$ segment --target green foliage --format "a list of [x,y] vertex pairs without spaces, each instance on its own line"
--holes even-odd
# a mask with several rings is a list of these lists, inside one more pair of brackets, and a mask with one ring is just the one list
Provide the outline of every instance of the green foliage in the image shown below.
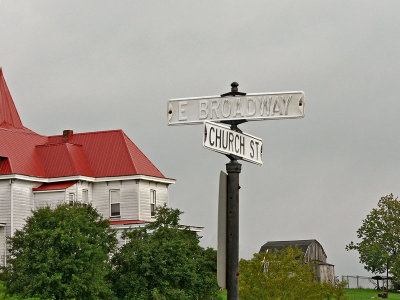
[[279,300],[281,299],[292,300],[303,299],[314,300],[319,300],[335,296],[335,299],[341,299],[344,293],[343,286],[338,284],[333,286],[326,283],[322,284],[315,280],[314,264],[304,263],[304,253],[299,249],[289,247],[279,252],[277,251],[270,251],[254,254],[253,258],[249,260],[241,259],[239,263],[240,274],[239,287],[239,291],[240,299],[246,300],[263,299]]
[[0,280],[0,300],[37,300],[40,298],[21,298],[17,296],[12,296],[8,295],[5,285]]
[[216,251],[212,249],[204,249],[199,246],[199,237],[187,228],[179,224],[181,212],[176,209],[171,209],[164,206],[156,209],[156,221],[143,228],[124,233],[129,242],[121,248],[119,252],[112,258],[113,270],[110,276],[115,293],[119,299],[181,299],[209,299],[215,297],[218,289],[216,278]]
[[112,294],[110,287],[105,278],[109,271],[109,255],[115,247],[117,242],[114,231],[110,228],[108,220],[104,220],[91,205],[77,203],[72,206],[66,205],[61,205],[54,209],[47,207],[34,211],[32,216],[28,218],[23,229],[16,231],[14,237],[9,238],[11,259],[8,260],[8,265],[5,270],[8,292],[24,297],[37,297],[43,299],[87,299],[110,298]]
[[378,207],[373,209],[362,222],[362,226],[357,231],[357,236],[360,242],[356,243],[352,242],[346,246],[346,250],[358,250],[360,257],[360,262],[364,265],[365,269],[374,273],[384,273],[387,269],[395,278],[400,279],[400,238],[400,201],[391,194],[381,198],[378,203]]

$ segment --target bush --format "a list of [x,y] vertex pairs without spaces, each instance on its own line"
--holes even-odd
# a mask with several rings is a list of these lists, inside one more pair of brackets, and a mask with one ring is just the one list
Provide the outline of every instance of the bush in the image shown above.
[[66,205],[61,205],[54,209],[47,207],[34,211],[32,216],[28,218],[22,230],[16,230],[14,237],[9,238],[11,259],[8,260],[8,265],[5,270],[6,284],[9,292],[24,297],[37,297],[47,299],[89,299],[108,298],[112,297],[110,285],[104,278],[110,272],[109,261],[109,255],[114,249],[117,242],[114,231],[110,228],[108,220],[103,219],[91,205],[77,203],[72,206]]
[[199,237],[193,232],[179,224],[180,211],[176,209],[171,209],[164,206],[156,209],[156,221],[141,229],[126,232],[125,237],[130,241],[112,258],[113,270],[110,276],[117,299],[171,299],[207,299],[216,297],[218,289],[216,278],[216,251],[212,249],[204,249],[199,246]]
[[343,287],[339,283],[332,286],[326,283],[321,284],[316,279],[314,265],[304,261],[304,253],[299,249],[289,247],[279,252],[277,251],[270,251],[254,254],[253,258],[249,260],[241,259],[239,263],[240,274],[239,289],[240,299],[266,299],[277,300],[281,299],[292,300],[302,299],[313,300],[319,300],[335,296],[336,300],[340,300],[344,293]]

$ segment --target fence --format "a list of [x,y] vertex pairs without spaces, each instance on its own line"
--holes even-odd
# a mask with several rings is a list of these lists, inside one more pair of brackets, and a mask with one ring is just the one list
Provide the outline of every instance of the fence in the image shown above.
[[[384,280],[380,280],[372,279],[372,277],[359,276],[343,275],[342,274],[341,280],[347,282],[347,288],[360,289],[368,289],[385,290],[386,288],[386,279]],[[391,280],[389,278],[389,289],[392,289],[393,287]]]

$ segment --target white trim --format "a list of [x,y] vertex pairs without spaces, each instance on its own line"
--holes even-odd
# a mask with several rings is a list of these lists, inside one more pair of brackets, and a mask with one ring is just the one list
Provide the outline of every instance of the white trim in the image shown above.
[[140,188],[140,180],[137,180],[135,181],[137,190],[138,207],[138,218],[140,221],[141,217],[141,205]]
[[11,230],[10,235],[12,238],[14,235],[14,206],[13,185],[13,181],[14,180],[10,179],[10,232]]
[[[87,204],[90,202],[89,199],[89,191],[86,187],[86,189],[82,189],[81,194],[82,192],[82,202]],[[86,196],[87,196],[86,202],[85,203],[84,195],[85,191],[86,192]]]
[[59,189],[47,190],[43,190],[33,191],[34,195],[36,193],[43,193],[58,192],[65,192],[67,188],[63,189]]
[[89,182],[101,182],[110,181],[133,180],[145,180],[163,183],[168,184],[174,184],[177,180],[170,178],[162,178],[145,175],[127,175],[123,176],[101,177],[91,177],[79,175],[74,176],[58,177],[50,178],[38,177],[16,174],[9,174],[5,175],[0,175],[0,180],[5,179],[15,179],[38,182],[47,183],[81,180]]
[[117,230],[128,229],[138,228],[143,227],[150,223],[151,222],[146,222],[148,223],[133,224],[125,225],[115,224],[111,224],[110,227]]
[[[73,192],[68,192],[67,199],[67,201],[66,201],[69,205],[73,206],[76,201],[77,203],[77,198],[75,193]],[[72,199],[71,201],[71,197],[72,195]],[[72,205],[71,203],[72,201]]]
[[[120,218],[121,216],[121,190],[119,189],[110,189],[109,192],[109,214],[110,218]],[[112,215],[112,204],[119,204],[119,206],[120,210],[118,215]],[[112,202],[112,192],[118,192],[118,196],[119,196],[118,202]]]
[[[150,221],[146,223],[135,224],[131,224],[127,225],[123,224],[110,224],[111,228],[118,230],[123,229],[129,229],[141,227],[145,226],[152,222],[153,221]],[[199,232],[203,231],[204,227],[194,226],[189,226],[181,225],[182,228],[188,227],[189,230],[193,232]]]
[[157,205],[157,193],[155,189],[150,189],[150,214],[151,218],[155,218],[155,213]]

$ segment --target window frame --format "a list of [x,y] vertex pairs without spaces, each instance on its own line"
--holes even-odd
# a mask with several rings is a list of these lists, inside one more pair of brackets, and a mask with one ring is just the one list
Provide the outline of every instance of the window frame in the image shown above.
[[155,189],[150,189],[150,215],[151,217],[155,217],[155,211],[157,203],[157,194]]
[[[76,196],[75,193],[70,192],[69,194],[68,192],[68,202],[70,206],[73,206],[76,200]],[[72,199],[71,201],[71,197],[72,195]]]
[[[89,193],[88,189],[83,189],[82,192],[82,202],[86,204],[90,203],[89,202]],[[86,202],[84,196],[85,194],[86,192]]]
[[[116,218],[121,217],[121,198],[120,189],[110,189],[109,192],[109,201],[110,207],[109,205],[110,213],[110,218]],[[118,204],[119,206],[119,214],[117,215],[112,215],[112,205],[114,204]],[[118,192],[119,197],[119,201],[117,202],[112,202],[112,193],[114,192]]]

